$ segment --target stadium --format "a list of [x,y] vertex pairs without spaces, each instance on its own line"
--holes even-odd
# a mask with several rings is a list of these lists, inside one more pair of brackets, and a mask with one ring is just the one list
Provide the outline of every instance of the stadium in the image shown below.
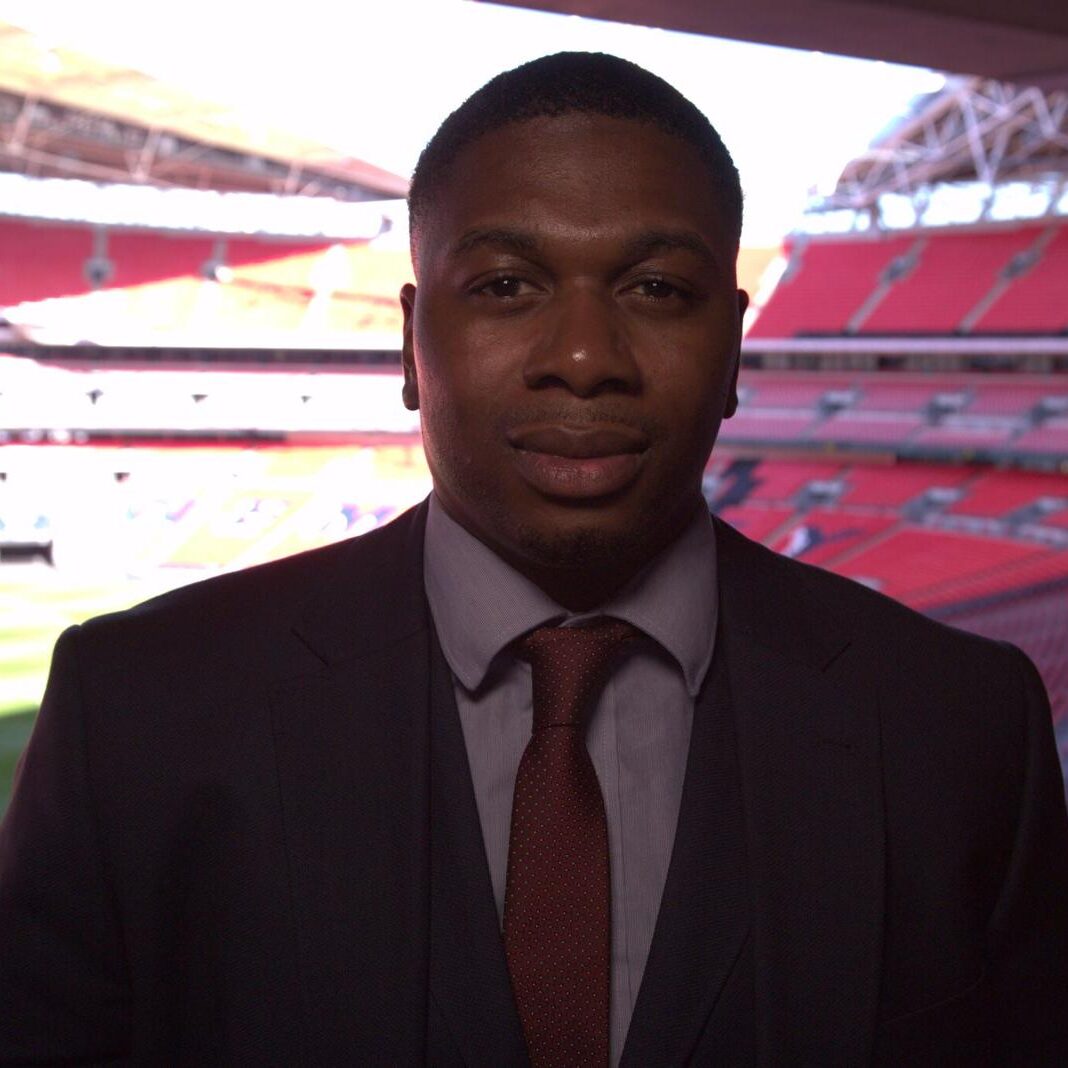
[[[68,624],[210,574],[260,563],[375,528],[423,498],[430,488],[416,416],[399,406],[399,288],[410,276],[402,206],[406,179],[300,136],[257,132],[165,83],[78,52],[49,48],[20,27],[0,23],[0,179],[15,178],[0,204],[0,593],[5,607],[0,662],[0,807],[30,727],[54,638]],[[724,426],[704,480],[709,507],[744,533],[784,553],[848,576],[954,625],[1019,644],[1035,661],[1050,693],[1062,761],[1068,766],[1068,89],[1004,81],[982,73],[955,75],[893,122],[810,208],[777,251],[743,250],[740,284],[756,297],[745,325],[739,412]]]

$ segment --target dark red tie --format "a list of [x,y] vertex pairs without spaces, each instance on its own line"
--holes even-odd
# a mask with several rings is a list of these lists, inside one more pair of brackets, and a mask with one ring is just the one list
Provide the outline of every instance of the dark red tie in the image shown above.
[[585,627],[536,629],[519,642],[519,655],[531,662],[533,690],[533,733],[518,768],[512,813],[503,926],[505,948],[516,1002],[534,1068],[605,1067],[608,1063],[611,932],[609,852],[604,802],[585,741],[587,723],[616,655],[639,633],[623,621],[605,618]]

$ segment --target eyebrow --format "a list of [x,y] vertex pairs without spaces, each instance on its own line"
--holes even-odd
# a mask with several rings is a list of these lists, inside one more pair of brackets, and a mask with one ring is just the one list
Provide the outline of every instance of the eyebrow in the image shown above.
[[[628,239],[623,250],[625,258],[631,262],[638,262],[656,254],[678,250],[689,251],[706,264],[719,270],[722,266],[721,258],[703,237],[694,230],[651,230],[642,232]],[[543,246],[530,232],[505,228],[475,228],[464,233],[451,250],[452,256],[459,256],[483,246],[508,251],[527,256],[538,254]]]
[[655,230],[641,233],[627,241],[624,252],[628,260],[639,261],[656,254],[676,250],[684,250],[690,252],[709,265],[717,268],[721,267],[721,259],[709,244],[697,232],[688,230],[676,231]]
[[450,250],[453,256],[462,255],[476,248],[487,246],[527,255],[538,252],[540,245],[533,235],[526,232],[504,228],[478,228],[467,231]]

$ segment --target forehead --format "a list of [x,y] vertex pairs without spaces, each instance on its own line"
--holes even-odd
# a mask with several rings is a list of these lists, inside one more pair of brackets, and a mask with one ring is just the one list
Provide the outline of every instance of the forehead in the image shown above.
[[724,207],[706,162],[692,145],[645,122],[571,112],[563,116],[528,119],[489,132],[463,148],[447,168],[435,190],[418,238],[420,259],[442,254],[469,230],[485,228],[514,228],[532,232],[544,239],[626,241],[633,232],[653,230],[689,230],[700,234],[708,244],[732,256]]

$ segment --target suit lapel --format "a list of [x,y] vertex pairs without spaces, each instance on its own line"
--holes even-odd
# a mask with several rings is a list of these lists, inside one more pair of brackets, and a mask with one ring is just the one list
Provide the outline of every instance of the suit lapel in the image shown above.
[[727,660],[718,649],[696,705],[677,830],[655,933],[621,1062],[623,1068],[685,1064],[741,952],[750,922],[746,865],[745,827]]
[[527,1051],[512,993],[460,720],[455,705],[451,674],[435,639],[432,653],[431,794],[432,830],[431,865],[430,993],[467,1065],[521,1065],[528,1063]]
[[421,1064],[424,1055],[429,901],[429,765],[428,682],[429,642],[421,579],[422,512],[416,511],[382,531],[353,543],[339,568],[311,596],[296,635],[321,662],[321,669],[287,681],[276,690],[272,711],[281,800],[289,862],[289,882],[301,961],[309,1063]]
[[512,998],[467,760],[449,673],[429,619],[421,577],[425,504],[382,530],[353,543],[349,558],[310,598],[296,635],[323,665],[321,670],[288,681],[276,692],[273,711],[278,766],[308,1024],[309,1063],[420,1064],[435,1051],[426,1049],[428,990],[464,1059],[471,1064],[525,1064],[525,1045]]
[[761,1063],[855,1064],[868,1062],[873,1038],[882,950],[884,853],[877,696],[862,653],[851,645],[848,627],[827,613],[825,596],[812,601],[795,568],[720,524],[717,530],[720,553],[721,617],[719,638],[730,667],[731,693],[739,739],[753,904],[758,1052]]

